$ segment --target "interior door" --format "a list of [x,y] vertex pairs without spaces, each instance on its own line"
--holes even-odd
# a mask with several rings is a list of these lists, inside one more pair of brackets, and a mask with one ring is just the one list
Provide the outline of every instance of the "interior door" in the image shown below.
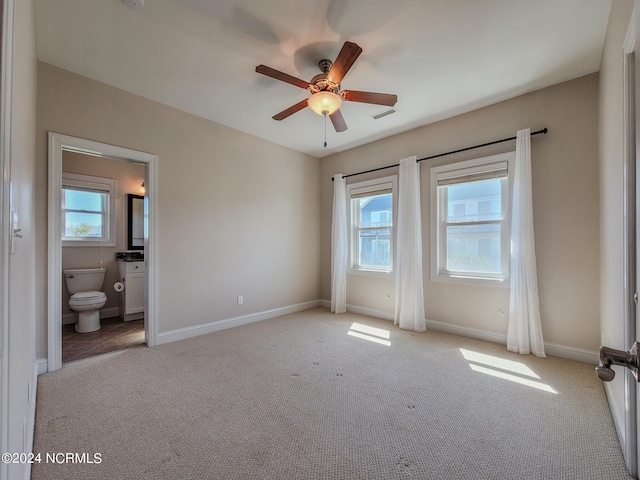
[[[627,55],[627,62],[634,64],[628,66],[627,82],[631,85],[627,88],[633,100],[633,106],[628,117],[632,122],[633,142],[630,149],[632,153],[627,160],[629,181],[627,186],[630,208],[629,233],[626,240],[630,245],[629,263],[630,267],[629,277],[632,279],[625,293],[625,300],[629,308],[626,332],[627,344],[632,352],[636,348],[636,362],[638,366],[637,351],[637,342],[640,329],[640,307],[638,309],[640,277],[640,190],[640,169],[638,165],[640,158],[640,107],[640,59],[635,52]],[[633,376],[631,371],[627,372],[626,382],[627,402],[634,407],[635,418],[630,418],[629,430],[633,433],[634,465],[629,472],[637,478],[640,468],[640,455],[637,450],[640,445],[640,429],[639,425],[640,417],[640,384],[638,380],[638,369]]]
[[[640,416],[640,384],[637,380],[640,376],[640,360],[638,354],[638,334],[640,330],[640,310],[638,306],[638,299],[640,280],[640,217],[640,169],[638,164],[640,157],[640,120],[640,92],[640,59],[636,62],[635,45],[635,30],[633,35],[628,37],[625,47],[624,123],[624,215],[623,254],[623,297],[624,305],[622,326],[623,330],[623,342],[626,350],[618,350],[604,346],[600,347],[600,360],[596,372],[601,379],[608,382],[612,381],[616,375],[611,366],[616,365],[627,367],[618,371],[624,383],[624,399],[615,393],[616,389],[607,389],[609,403],[619,404],[623,402],[623,418],[618,418],[616,424],[626,465],[632,477],[638,478],[640,456],[638,452],[640,430],[638,423]],[[615,419],[615,409],[612,405],[612,413]]]

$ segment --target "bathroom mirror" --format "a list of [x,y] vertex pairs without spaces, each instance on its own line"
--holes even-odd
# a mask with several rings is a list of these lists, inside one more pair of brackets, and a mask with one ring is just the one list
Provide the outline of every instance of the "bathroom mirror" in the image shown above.
[[144,250],[144,196],[132,194],[127,194],[127,203],[128,207],[127,212],[127,223],[128,227],[127,232],[127,250]]

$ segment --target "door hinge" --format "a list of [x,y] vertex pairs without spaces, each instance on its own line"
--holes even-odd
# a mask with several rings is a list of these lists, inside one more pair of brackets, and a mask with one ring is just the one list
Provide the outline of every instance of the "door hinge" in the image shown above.
[[633,300],[635,304],[638,304],[639,298],[638,294],[636,291],[633,296]]

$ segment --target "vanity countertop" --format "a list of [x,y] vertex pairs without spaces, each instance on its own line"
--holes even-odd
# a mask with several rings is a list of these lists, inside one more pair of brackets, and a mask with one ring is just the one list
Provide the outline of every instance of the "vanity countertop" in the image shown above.
[[116,261],[127,262],[137,262],[144,261],[144,253],[136,251],[131,252],[128,251],[124,252],[116,252]]

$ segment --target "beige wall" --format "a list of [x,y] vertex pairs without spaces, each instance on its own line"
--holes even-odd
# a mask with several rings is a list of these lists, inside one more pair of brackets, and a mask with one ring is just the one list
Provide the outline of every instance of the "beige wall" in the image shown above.
[[[39,192],[37,224],[40,230],[37,259],[39,265],[46,265],[46,194],[47,132],[51,131],[159,155],[158,172],[158,328],[160,333],[319,299],[319,160],[246,134],[48,65],[38,63],[37,187]],[[38,286],[37,356],[46,358],[46,283],[41,279]],[[244,295],[244,306],[236,306],[237,295]]]
[[[601,247],[601,281],[600,286],[601,304],[599,319],[604,343],[614,348],[626,350],[628,346],[624,345],[624,307],[623,242],[624,226],[623,222],[624,154],[624,100],[623,96],[624,76],[624,59],[623,46],[633,7],[633,0],[614,0],[610,16],[600,73],[600,113],[599,136],[600,175]],[[624,410],[624,375],[618,375],[607,387],[614,415],[619,427],[622,420],[621,415]]]
[[[35,342],[36,292],[33,279],[40,274],[35,260],[37,228],[34,223],[35,207],[35,188],[34,179],[36,174],[35,149],[36,107],[36,63],[34,9],[32,0],[16,0],[11,2],[14,6],[13,31],[11,71],[11,112],[9,136],[4,138],[10,148],[10,157],[5,159],[9,164],[11,192],[3,192],[5,200],[10,198],[10,206],[18,215],[22,238],[18,239],[16,252],[8,258],[8,323],[4,357],[8,364],[3,366],[3,375],[8,372],[6,391],[2,394],[4,412],[6,407],[7,423],[2,430],[8,437],[8,443],[3,445],[8,452],[24,452],[24,441],[28,446],[35,412]],[[6,478],[28,478],[28,465],[13,464],[0,466],[7,474]],[[5,239],[9,239],[8,220],[1,228]]]
[[[332,190],[331,177],[337,173],[347,174],[394,163],[407,156],[416,155],[420,158],[514,135],[518,129],[529,127],[533,130],[549,127],[549,134],[532,138],[532,158],[534,218],[542,326],[545,342],[594,351],[599,346],[599,256],[598,109],[598,75],[593,74],[463,115],[420,128],[323,159],[321,170],[321,294],[323,299],[330,299],[330,245]],[[458,327],[506,335],[509,307],[509,288],[456,285],[429,281],[429,167],[503,152],[515,149],[514,142],[421,163],[421,188],[426,318]],[[376,279],[360,276],[348,276],[347,302],[354,306],[372,309],[387,316],[393,313],[394,301],[394,279]],[[349,178],[348,181],[360,181],[376,174]],[[389,169],[378,174],[389,175]]]
[[[119,294],[111,287],[119,279],[118,270],[118,263],[115,259],[115,252],[127,251],[127,194],[138,194],[140,186],[145,178],[145,165],[133,162],[86,155],[74,152],[64,151],[62,158],[62,171],[72,173],[96,176],[116,180],[116,247],[102,247],[92,246],[88,247],[70,246],[62,247],[62,269],[98,267],[101,263],[107,269],[103,289],[108,298],[103,310],[110,316],[118,316],[117,311],[111,309],[119,309]],[[68,304],[69,294],[63,281],[63,314],[71,314]]]

